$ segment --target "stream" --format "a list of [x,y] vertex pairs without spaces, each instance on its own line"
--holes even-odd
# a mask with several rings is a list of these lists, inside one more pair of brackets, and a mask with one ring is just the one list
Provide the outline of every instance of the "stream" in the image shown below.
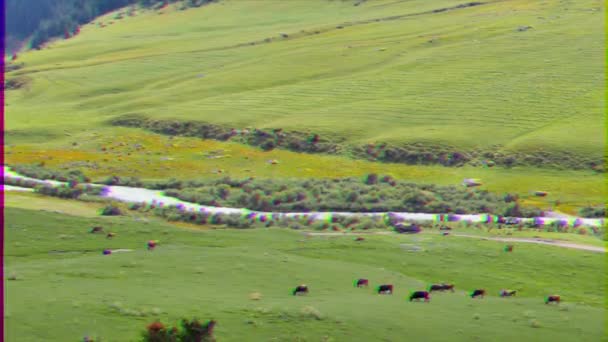
[[[245,208],[234,208],[206,206],[188,202],[164,195],[163,191],[132,187],[120,186],[111,186],[93,183],[92,186],[100,186],[106,190],[102,196],[119,201],[133,203],[146,203],[167,206],[179,206],[186,210],[193,211],[202,211],[210,213],[236,214],[248,214],[282,216],[305,216],[317,220],[326,220],[332,216],[385,216],[387,212],[366,213],[354,212],[294,212],[286,213],[253,211]],[[548,212],[547,216],[531,218],[512,218],[519,223],[533,222],[544,225],[560,221],[569,226],[577,226],[600,227],[605,224],[605,218],[583,218],[570,216],[564,217],[558,213]],[[393,215],[406,220],[435,221],[440,221],[442,216],[447,221],[448,214],[413,213],[407,212],[389,212]],[[51,180],[41,180],[23,176],[4,166],[4,177],[31,181],[40,184],[55,185],[63,185],[68,183]],[[488,222],[490,216],[486,214],[467,214],[461,215],[449,214],[449,221],[466,221],[474,223]],[[3,185],[3,191],[32,191],[32,189],[7,185]]]

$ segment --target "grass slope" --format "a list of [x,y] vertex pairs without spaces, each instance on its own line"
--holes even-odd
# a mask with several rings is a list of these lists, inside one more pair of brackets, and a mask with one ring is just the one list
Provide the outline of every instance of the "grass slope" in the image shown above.
[[[266,341],[270,340],[339,341],[401,340],[405,336],[414,340],[437,341],[468,341],[472,340],[597,341],[603,337],[604,293],[604,255],[537,245],[516,244],[515,253],[504,253],[500,242],[449,238],[426,234],[411,236],[370,236],[362,243],[355,243],[351,237],[303,237],[300,233],[283,229],[255,230],[205,230],[183,229],[155,220],[145,222],[128,217],[110,218],[86,218],[7,207],[5,233],[6,253],[5,270],[14,280],[6,280],[6,341],[60,341],[75,340],[87,334],[114,341],[134,341],[145,324],[157,318],[174,323],[182,316],[218,319],[217,338],[223,341]],[[404,298],[412,290],[424,288],[428,282],[454,281],[458,292],[433,295],[431,303],[409,303]],[[353,288],[352,281],[358,277],[368,277],[372,283],[395,283],[395,296],[375,296],[371,290]],[[464,291],[474,287],[486,287],[490,296],[482,300],[466,298]],[[308,297],[295,298],[288,292],[297,283],[307,283],[312,290]],[[113,240],[87,232],[92,225],[101,225],[118,234]],[[559,307],[543,305],[543,295],[555,292],[561,294],[565,302]],[[502,287],[519,289],[518,298],[502,299],[495,296]],[[144,244],[148,239],[160,239],[160,247],[153,252],[145,251]],[[102,248],[127,248],[135,251],[102,256]],[[261,292],[261,300],[250,300],[249,294]],[[422,252],[407,251],[411,245],[422,247]]]
[[[223,0],[218,3],[185,11],[171,9],[115,20],[112,13],[83,28],[79,37],[54,43],[47,49],[25,53],[18,58],[26,67],[9,73],[7,78],[22,77],[31,79],[24,89],[7,92],[7,118],[8,142],[47,142],[67,130],[72,132],[102,126],[108,119],[130,113],[140,113],[152,118],[192,119],[219,124],[313,131],[346,139],[354,145],[383,141],[396,144],[419,142],[428,145],[449,145],[462,150],[478,148],[508,153],[567,152],[589,161],[603,158],[603,72],[604,3],[598,0],[535,2],[521,0],[489,1],[483,5],[437,12],[432,10],[457,6],[464,1],[384,0],[366,1],[354,7],[355,1],[270,1],[258,2]],[[96,23],[114,23],[101,29]],[[533,27],[521,32],[519,26]]]
[[64,199],[54,198],[34,193],[5,192],[5,196],[4,207],[19,208],[33,210],[41,210],[48,211],[75,216],[90,217],[98,217],[103,207],[103,204],[78,201]]

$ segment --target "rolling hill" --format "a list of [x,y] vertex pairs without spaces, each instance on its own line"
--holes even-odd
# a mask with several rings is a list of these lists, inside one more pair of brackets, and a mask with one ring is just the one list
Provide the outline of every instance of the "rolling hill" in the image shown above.
[[534,2],[516,0],[466,3],[461,1],[324,1],[223,1],[180,12],[178,3],[160,11],[140,11],[136,16],[117,19],[116,11],[83,26],[80,34],[68,40],[55,41],[43,50],[24,53],[16,60],[24,66],[7,74],[7,79],[22,79],[21,89],[7,91],[7,142],[33,142],[41,132],[47,141],[65,131],[91,130],[108,125],[109,120],[135,114],[147,119],[191,121],[234,128],[281,129],[298,132],[311,132],[349,148],[383,143],[413,153],[444,151],[471,155],[471,159],[512,159],[526,164],[575,168],[603,167],[604,126],[603,3],[595,0],[580,1]]

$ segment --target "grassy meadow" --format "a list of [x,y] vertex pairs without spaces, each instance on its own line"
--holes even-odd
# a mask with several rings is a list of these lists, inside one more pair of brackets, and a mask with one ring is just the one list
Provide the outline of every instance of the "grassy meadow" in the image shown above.
[[[216,337],[222,341],[262,340],[269,341],[400,341],[404,336],[416,340],[436,341],[507,340],[520,339],[542,341],[598,341],[604,338],[604,314],[605,254],[515,242],[514,253],[502,252],[503,242],[440,236],[437,232],[424,232],[413,236],[393,235],[367,235],[364,242],[354,242],[352,236],[307,236],[302,232],[278,228],[242,230],[173,225],[149,216],[91,217],[90,212],[79,207],[59,213],[49,211],[62,201],[33,194],[7,193],[5,236],[6,335],[7,341],[77,340],[87,334],[107,341],[135,341],[146,324],[156,319],[173,324],[183,317],[215,318],[218,322]],[[430,303],[409,303],[405,298],[410,291],[424,289],[430,282],[455,282],[457,292],[434,294]],[[396,287],[394,296],[376,296],[371,288],[381,283],[392,283]],[[289,291],[300,282],[307,284],[312,291],[307,297],[293,297]],[[468,298],[465,293],[478,286],[489,290],[488,297],[478,301]],[[24,209],[24,197],[47,202],[43,210]],[[117,234],[113,240],[88,232],[96,224]],[[558,293],[565,301],[559,306],[543,304],[544,295]],[[370,278],[370,289],[355,289],[352,282],[359,277]],[[516,298],[500,298],[497,293],[502,287],[519,290]],[[145,250],[145,241],[159,239],[160,246],[152,252]],[[104,248],[133,250],[106,256],[100,254]],[[576,236],[579,242],[590,242],[594,237]],[[562,234],[566,240],[572,234]]]

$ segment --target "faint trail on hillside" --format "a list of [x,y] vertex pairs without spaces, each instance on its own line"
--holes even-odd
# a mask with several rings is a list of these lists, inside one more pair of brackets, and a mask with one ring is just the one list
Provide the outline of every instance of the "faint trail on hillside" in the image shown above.
[[[510,238],[490,237],[456,233],[452,233],[449,235],[453,236],[469,238],[475,238],[485,240],[508,242],[514,242],[531,243],[548,245],[565,248],[584,250],[602,253],[606,253],[606,248],[589,245],[571,243],[569,242],[563,242],[549,239],[531,238]],[[391,235],[397,233],[390,232],[376,232],[360,233],[346,232],[340,233],[310,232],[302,233],[306,236],[335,236],[354,235],[358,236],[373,235]]]
[[566,248],[584,250],[603,253],[606,253],[606,248],[588,245],[578,244],[547,239],[531,238],[507,238],[489,237],[479,236],[464,234],[460,234],[456,233],[451,235],[460,237],[475,238],[486,240],[498,241],[507,242],[515,242],[532,243],[539,244],[548,245]]

